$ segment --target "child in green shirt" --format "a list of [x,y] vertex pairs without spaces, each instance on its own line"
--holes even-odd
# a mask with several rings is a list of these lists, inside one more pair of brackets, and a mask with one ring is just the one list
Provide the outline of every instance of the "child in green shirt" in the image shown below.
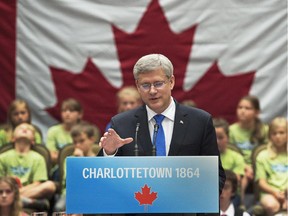
[[[53,195],[56,190],[56,186],[53,182],[48,180],[48,175],[46,163],[44,157],[35,151],[31,150],[31,146],[35,143],[35,128],[31,125],[27,123],[22,123],[16,127],[13,133],[14,148],[0,154],[0,176],[8,176],[17,177],[20,181],[22,186],[20,189],[20,193],[24,207],[35,207],[34,203],[39,203],[39,199],[50,199]],[[49,208],[49,203],[46,202],[45,208]]]
[[256,181],[258,181],[259,187],[262,193],[260,199],[260,203],[262,204],[268,215],[273,215],[280,210],[287,209],[287,195],[288,177],[287,144],[287,126],[288,128],[287,120],[283,117],[277,117],[271,121],[269,129],[269,137],[270,141],[266,149],[260,152],[256,159]]
[[[28,104],[25,100],[21,99],[15,99],[9,106],[7,116],[8,116],[7,120],[7,124],[1,126],[0,133],[0,147],[7,144],[12,142],[13,132],[16,127],[20,124],[23,123],[27,123],[31,124],[31,113],[30,108]],[[35,141],[34,143],[38,144],[42,144],[42,133],[39,128],[34,125],[33,125],[36,131],[35,132]]]
[[[88,123],[83,122],[74,126],[71,130],[71,136],[73,140],[74,148],[74,152],[73,150],[72,156],[83,157],[95,157],[97,153],[94,151],[93,146],[95,146],[95,143],[98,137],[98,131],[96,127]],[[63,174],[61,190],[60,198],[57,201],[54,208],[54,211],[65,211],[66,205],[66,163],[65,165],[66,160],[66,158],[63,165]],[[99,149],[100,151],[100,146]]]

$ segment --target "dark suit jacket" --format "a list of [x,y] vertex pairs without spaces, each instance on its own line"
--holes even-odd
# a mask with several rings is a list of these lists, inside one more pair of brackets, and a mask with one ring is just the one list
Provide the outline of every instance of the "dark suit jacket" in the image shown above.
[[[182,105],[176,102],[176,109],[173,133],[169,152],[168,156],[185,156],[214,155],[219,156],[219,191],[221,192],[225,182],[225,173],[222,166],[219,154],[215,130],[213,126],[211,115],[203,110]],[[119,148],[116,156],[135,156],[135,137],[136,124],[140,123],[137,142],[139,149],[139,156],[152,156],[152,143],[148,127],[146,106],[144,104],[142,107],[119,114],[112,118],[112,128],[118,133],[121,138],[126,138],[130,137],[134,138],[133,142]],[[100,151],[99,156],[103,155],[103,151]]]

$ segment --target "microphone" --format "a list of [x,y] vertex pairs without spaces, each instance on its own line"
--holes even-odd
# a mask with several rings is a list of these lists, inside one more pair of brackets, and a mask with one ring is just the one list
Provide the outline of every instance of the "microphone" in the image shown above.
[[156,156],[156,140],[158,132],[159,126],[158,124],[155,124],[154,127],[153,139],[152,148],[152,156]]
[[139,156],[139,152],[138,143],[137,144],[138,140],[138,133],[140,125],[140,123],[137,123],[136,126],[135,137],[135,141],[134,152],[135,156]]

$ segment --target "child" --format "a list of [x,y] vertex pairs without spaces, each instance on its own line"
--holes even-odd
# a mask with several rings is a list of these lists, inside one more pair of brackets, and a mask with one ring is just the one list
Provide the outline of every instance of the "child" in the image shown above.
[[[25,100],[19,99],[15,99],[10,105],[8,109],[7,120],[7,124],[4,125],[0,131],[0,147],[8,143],[12,142],[13,130],[14,132],[15,127],[24,122],[31,124],[31,113],[30,108],[28,104]],[[40,144],[42,144],[42,134],[39,128],[38,128],[34,125],[33,125],[36,130],[35,139],[35,143]]]
[[241,186],[241,197],[244,198],[248,184],[252,185],[254,178],[254,172],[251,163],[251,154],[254,148],[259,145],[264,144],[268,142],[268,129],[267,125],[263,124],[258,117],[260,110],[260,105],[259,101],[257,97],[248,95],[242,98],[239,102],[237,108],[237,112],[238,122],[232,124],[229,128],[229,140],[231,144],[236,144],[242,151],[244,156],[245,164],[245,174],[242,179]]
[[241,178],[244,174],[245,163],[244,160],[243,156],[239,153],[233,150],[228,148],[229,142],[229,126],[228,122],[224,119],[220,118],[214,118],[213,120],[213,124],[215,128],[217,140],[218,147],[223,168],[225,169],[232,170],[237,176],[238,182],[240,183]]
[[[44,157],[31,149],[35,139],[34,134],[35,134],[35,130],[33,126],[27,123],[22,123],[16,127],[13,134],[14,148],[2,153],[0,156],[0,176],[14,176],[19,178],[23,186],[20,190],[20,193],[24,207],[34,207],[40,205],[46,210],[49,206],[48,200],[53,195],[56,190],[55,184],[51,181],[48,181],[48,177],[46,163]],[[39,199],[47,199],[40,203]]]
[[[133,86],[128,86],[126,87],[125,87],[120,90],[119,91],[116,96],[117,98],[118,113],[124,112],[129,110],[133,109],[142,105],[142,101],[139,94],[137,89]],[[111,124],[111,122],[110,121],[106,127],[106,131],[110,128]]]
[[61,105],[61,114],[62,122],[48,129],[47,134],[46,145],[50,152],[53,164],[57,164],[58,160],[58,156],[59,150],[63,148],[65,145],[70,144],[72,143],[72,139],[70,133],[71,128],[82,120],[83,112],[82,106],[81,106],[80,102],[72,98],[71,98],[64,100]]
[[[218,147],[223,168],[227,170],[231,170],[232,171],[236,174],[239,187],[241,184],[241,180],[244,175],[245,162],[243,157],[240,153],[229,148],[228,149],[229,141],[229,125],[227,121],[225,119],[221,118],[214,118],[213,121],[213,126],[214,124],[216,134]],[[234,197],[233,202],[235,206],[239,206],[244,203],[243,199],[241,199],[241,196],[237,193]],[[240,192],[240,187],[239,190]]]
[[237,188],[237,177],[235,173],[229,170],[225,170],[226,178],[225,184],[221,194],[220,197],[220,215],[231,216],[248,216],[250,215],[246,212],[243,212],[243,210],[236,208],[235,210],[235,208],[231,200],[232,200],[235,195]]
[[[96,154],[93,150],[93,146],[94,146],[98,136],[98,131],[96,127],[88,123],[86,123],[82,122],[74,126],[71,131],[71,135],[73,140],[74,148],[73,156],[90,157],[96,156]],[[64,211],[66,207],[66,171],[65,173],[66,167],[64,163],[64,174],[62,184],[62,188],[61,195],[59,199],[56,203],[54,209],[54,211]]]
[[268,148],[260,152],[256,159],[256,180],[258,181],[259,187],[263,194],[261,194],[260,203],[262,204],[268,215],[273,215],[277,212],[282,209],[287,209],[287,195],[288,177],[287,144],[287,126],[288,128],[287,120],[283,117],[277,117],[271,121],[269,129],[269,137],[270,141],[268,144]]
[[1,178],[0,176],[0,215],[3,216],[27,216],[29,215],[23,212],[22,211],[22,207],[20,199],[19,186],[15,178],[11,177],[6,177],[2,176]]

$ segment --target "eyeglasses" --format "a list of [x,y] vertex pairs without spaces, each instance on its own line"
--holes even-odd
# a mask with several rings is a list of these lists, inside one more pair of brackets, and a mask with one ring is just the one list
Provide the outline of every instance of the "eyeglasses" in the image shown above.
[[5,194],[3,193],[7,194],[11,194],[12,192],[12,190],[11,189],[8,189],[4,190],[0,190],[0,195]]
[[147,83],[139,84],[140,88],[144,91],[148,91],[150,90],[152,86],[157,89],[162,89],[164,86],[169,80],[165,80],[167,81],[159,81],[152,83]]

